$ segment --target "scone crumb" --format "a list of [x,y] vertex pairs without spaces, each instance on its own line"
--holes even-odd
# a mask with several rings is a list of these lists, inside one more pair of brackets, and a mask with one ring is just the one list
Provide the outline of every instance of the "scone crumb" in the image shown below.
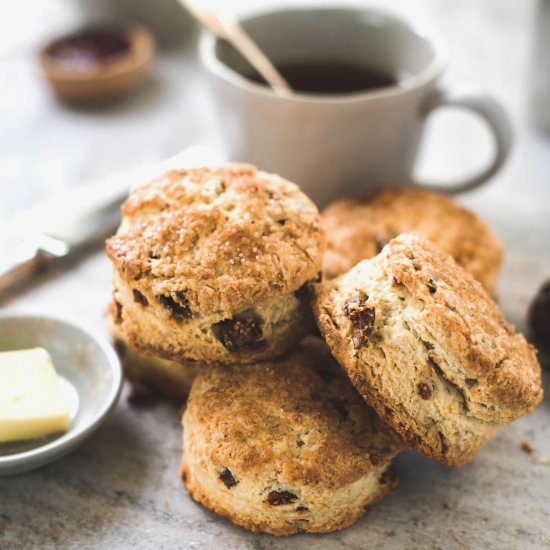
[[547,456],[542,455],[542,456],[539,457],[539,463],[545,465],[550,464],[550,458]]
[[520,447],[524,452],[528,454],[532,454],[534,452],[534,448],[530,442],[526,439],[522,439],[520,443]]

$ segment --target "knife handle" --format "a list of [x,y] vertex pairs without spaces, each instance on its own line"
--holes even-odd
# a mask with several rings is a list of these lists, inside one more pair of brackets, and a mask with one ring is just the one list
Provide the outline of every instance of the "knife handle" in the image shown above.
[[41,265],[43,265],[47,258],[43,252],[39,251],[35,256],[20,261],[11,265],[0,272],[0,295],[9,288],[27,278],[38,270]]
[[61,258],[68,254],[69,250],[69,245],[64,241],[45,234],[41,234],[31,239],[32,246],[25,246],[24,242],[21,247],[24,252],[17,258],[10,262],[0,265],[0,296],[9,288],[21,282],[37,271],[42,266],[57,258]]

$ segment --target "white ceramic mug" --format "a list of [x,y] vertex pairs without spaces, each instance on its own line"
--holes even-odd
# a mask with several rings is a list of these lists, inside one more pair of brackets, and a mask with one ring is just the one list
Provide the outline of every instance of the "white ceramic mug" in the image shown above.
[[463,96],[443,91],[437,83],[447,65],[447,50],[440,40],[419,30],[410,23],[396,16],[364,8],[302,8],[261,13],[242,20],[241,24],[276,65],[317,61],[346,62],[397,76],[397,85],[355,93],[322,95],[298,92],[288,97],[277,96],[269,87],[253,82],[242,75],[250,73],[248,63],[228,44],[204,32],[200,42],[200,57],[210,76],[219,115],[219,128],[231,159],[250,162],[265,170],[278,173],[296,182],[321,206],[339,196],[363,193],[373,186],[420,182],[413,181],[412,172],[428,114],[439,107],[457,107],[467,109],[482,117],[492,131],[496,144],[494,157],[481,173],[452,185],[425,184],[430,188],[456,192],[474,188],[485,182],[500,168],[508,154],[511,141],[511,129],[505,113],[497,102],[483,95]]

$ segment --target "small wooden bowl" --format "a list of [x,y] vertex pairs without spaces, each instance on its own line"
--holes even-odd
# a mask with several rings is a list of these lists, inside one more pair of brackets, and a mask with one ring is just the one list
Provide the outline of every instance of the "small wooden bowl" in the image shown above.
[[119,32],[130,42],[128,50],[117,55],[86,66],[79,70],[65,66],[52,53],[59,44],[73,36],[62,37],[46,45],[40,52],[40,61],[42,69],[54,92],[61,98],[67,101],[81,103],[91,102],[119,95],[133,88],[145,79],[150,71],[155,48],[153,34],[142,26],[135,25]]

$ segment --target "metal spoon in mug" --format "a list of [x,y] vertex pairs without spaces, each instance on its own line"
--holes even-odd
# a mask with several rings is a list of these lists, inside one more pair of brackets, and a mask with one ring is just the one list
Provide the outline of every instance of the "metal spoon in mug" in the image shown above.
[[219,13],[206,6],[199,0],[179,0],[182,5],[205,27],[220,37],[230,42],[245,58],[265,80],[275,93],[285,96],[291,95],[292,91],[288,83],[262,51],[241,26],[235,16],[226,10]]

